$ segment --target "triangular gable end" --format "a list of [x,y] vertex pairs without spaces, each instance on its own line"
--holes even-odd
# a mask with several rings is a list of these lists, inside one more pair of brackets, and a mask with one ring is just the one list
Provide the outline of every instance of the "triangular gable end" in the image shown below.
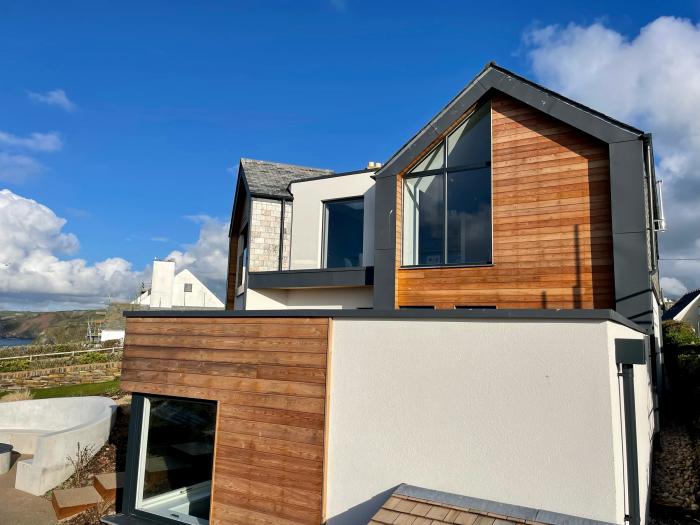
[[491,62],[452,101],[387,161],[383,167],[374,174],[376,178],[391,177],[403,172],[418,156],[425,154],[431,145],[444,136],[465,113],[493,90],[503,93],[592,136],[608,144],[636,140],[643,136],[644,132],[591,109],[543,87]]

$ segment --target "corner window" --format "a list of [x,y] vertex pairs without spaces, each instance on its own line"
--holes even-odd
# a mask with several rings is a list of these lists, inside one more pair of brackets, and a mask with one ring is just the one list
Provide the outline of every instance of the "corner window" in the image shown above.
[[477,109],[449,135],[419,162],[404,178],[403,201],[403,239],[402,262],[404,266],[469,265],[491,264],[492,258],[491,124],[490,103],[485,103]]
[[138,465],[138,479],[136,487],[135,510],[192,525],[203,525],[209,522],[216,414],[216,403],[207,401],[189,400],[148,396],[144,398]]
[[364,198],[358,198],[330,201],[324,203],[323,254],[322,266],[326,268],[351,267],[362,266],[363,242],[363,230]]

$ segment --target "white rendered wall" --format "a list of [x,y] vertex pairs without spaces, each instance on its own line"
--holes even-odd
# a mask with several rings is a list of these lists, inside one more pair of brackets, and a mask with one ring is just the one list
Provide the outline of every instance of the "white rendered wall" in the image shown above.
[[323,206],[323,201],[342,198],[347,198],[364,196],[363,266],[373,266],[374,238],[374,181],[371,177],[372,171],[355,174],[326,178],[290,184],[290,191],[294,197],[292,209],[291,269],[308,269],[319,268],[321,263]]
[[685,322],[689,324],[697,333],[700,333],[700,318],[698,310],[700,306],[700,296],[698,296],[680,312],[674,317],[674,320]]
[[[186,269],[178,273],[175,277],[173,282],[172,303],[173,307],[186,307],[223,308],[224,304],[189,271]],[[184,284],[192,284],[192,292],[184,292]]]
[[333,288],[314,288],[281,290],[275,289],[248,289],[246,299],[246,310],[304,309],[344,309],[371,308],[373,303],[373,287],[335,287]]
[[[330,366],[330,386],[327,513],[330,525],[365,523],[395,486],[401,483],[615,523],[623,523],[625,494],[623,467],[622,423],[612,337],[640,338],[640,333],[607,322],[418,320],[334,319]],[[639,374],[638,398],[645,399],[646,374]],[[649,451],[640,445],[640,456]],[[650,432],[641,432],[643,442]],[[649,423],[640,423],[640,431]]]
[[150,306],[157,308],[170,308],[172,305],[172,297],[175,265],[174,261],[154,261],[153,266],[150,301]]

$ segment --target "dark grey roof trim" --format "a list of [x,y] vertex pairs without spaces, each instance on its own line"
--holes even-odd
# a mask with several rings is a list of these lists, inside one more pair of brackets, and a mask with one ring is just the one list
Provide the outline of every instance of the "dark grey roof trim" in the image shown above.
[[519,309],[476,309],[432,310],[412,309],[408,310],[378,309],[321,309],[303,310],[289,309],[287,310],[250,310],[236,311],[232,310],[206,311],[125,311],[124,316],[128,318],[149,317],[173,317],[177,318],[196,317],[315,317],[350,318],[413,318],[432,319],[517,320],[568,321],[574,320],[587,321],[611,321],[645,334],[644,329],[613,310],[605,309],[567,310]]
[[403,484],[395,489],[394,494],[426,500],[432,502],[478,511],[497,514],[509,517],[529,520],[551,525],[612,525],[607,522],[578,517],[526,507],[501,503],[434,490]]
[[294,180],[289,183],[288,188],[293,184],[331,178],[346,176],[371,172],[375,172],[380,168],[366,168],[368,169],[357,170],[344,172],[332,173],[306,178],[298,179]]
[[665,322],[665,320],[673,320],[676,315],[677,315],[699,296],[700,296],[700,288],[687,293],[680,298],[663,314],[662,318]]
[[272,288],[283,289],[322,287],[345,287],[368,286],[373,284],[373,267],[350,267],[346,268],[311,269],[258,272],[250,272],[248,285],[249,289],[268,289]]
[[639,139],[643,132],[633,127],[627,125],[543,87],[491,62],[453,99],[425,126],[413,137],[376,172],[376,178],[393,176],[401,172],[434,142],[440,138],[464,113],[492,90],[500,91],[555,118],[587,133],[607,143],[619,142]]

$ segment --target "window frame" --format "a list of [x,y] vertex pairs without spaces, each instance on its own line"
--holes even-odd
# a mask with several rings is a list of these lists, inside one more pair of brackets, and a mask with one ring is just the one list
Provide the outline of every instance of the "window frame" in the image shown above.
[[321,203],[322,208],[321,221],[321,235],[320,258],[320,269],[347,268],[359,268],[364,267],[363,260],[361,260],[359,266],[345,267],[328,267],[327,264],[328,238],[328,204],[350,201],[362,201],[363,205],[362,251],[362,259],[364,259],[364,249],[365,243],[364,226],[364,195],[359,195],[322,200]]
[[[236,280],[235,287],[236,293],[236,297],[240,296],[245,293],[247,282],[247,273],[250,247],[249,246],[248,225],[246,224],[241,230],[238,237],[236,259],[237,269],[235,278]],[[239,276],[240,278],[240,285],[239,282]]]
[[[491,100],[482,103],[488,106],[490,154],[490,160],[486,162],[467,165],[448,166],[448,141],[451,134],[459,129],[466,119],[481,109],[481,105],[477,105],[472,111],[464,115],[438,142],[434,143],[427,153],[420,157],[402,177],[401,192],[401,223],[402,233],[401,238],[400,269],[454,268],[483,267],[494,267],[493,256],[494,239],[493,202],[493,117],[491,109]],[[488,167],[490,171],[490,207],[491,211],[490,258],[489,262],[467,263],[448,263],[448,202],[447,179],[449,173],[477,171]],[[406,181],[417,178],[440,175],[442,179],[443,213],[443,250],[442,257],[445,262],[441,264],[404,264],[404,231],[406,219],[405,206]],[[443,146],[443,167],[441,168],[412,173],[411,171],[415,166],[419,165],[424,158],[441,145]]]
[[[218,421],[219,409],[219,404],[216,400],[188,398],[163,395],[137,393],[133,393],[130,414],[127,447],[125,480],[123,494],[122,513],[154,523],[166,525],[188,525],[188,523],[143,510],[139,507],[142,502],[143,476],[141,470],[142,460],[145,456],[149,420],[147,414],[149,407],[149,398],[166,399],[204,403],[210,403],[216,407],[215,421]],[[212,464],[212,483],[215,467],[216,455]],[[210,519],[204,521],[211,523]],[[210,506],[212,494],[210,494]]]

